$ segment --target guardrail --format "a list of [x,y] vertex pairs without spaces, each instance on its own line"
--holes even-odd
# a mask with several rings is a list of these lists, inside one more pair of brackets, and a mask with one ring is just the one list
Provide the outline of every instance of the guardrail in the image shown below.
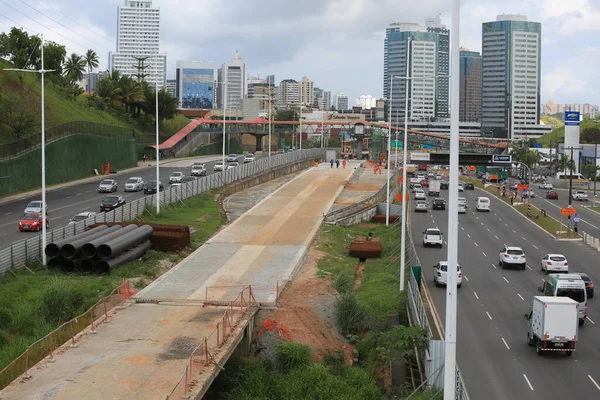
[[[307,149],[301,151],[297,151],[260,159],[228,170],[206,176],[186,183],[179,186],[172,186],[167,188],[159,194],[161,206],[175,203],[207,191],[220,188],[236,181],[260,174],[270,169],[279,167],[299,161],[314,159],[325,155],[325,149]],[[99,213],[94,216],[76,223],[47,231],[47,239],[48,243],[76,235],[85,231],[89,225],[111,222],[122,222],[134,219],[142,214],[147,207],[156,205],[157,195],[148,195],[108,212]],[[42,235],[33,238],[16,242],[4,249],[0,250],[0,275],[12,269],[24,268],[26,264],[42,259]]]
[[[442,340],[435,340],[431,326],[428,319],[427,310],[423,301],[419,286],[414,275],[411,270],[409,274],[408,287],[408,304],[409,310],[417,325],[421,327],[427,331],[429,340],[429,347],[422,356],[425,364],[424,368],[427,389],[435,388],[443,390],[444,343]],[[406,234],[406,254],[409,266],[421,266],[411,234],[411,214],[409,210],[407,213]],[[456,400],[469,400],[468,392],[457,364],[456,369]],[[425,284],[421,278],[422,285]]]

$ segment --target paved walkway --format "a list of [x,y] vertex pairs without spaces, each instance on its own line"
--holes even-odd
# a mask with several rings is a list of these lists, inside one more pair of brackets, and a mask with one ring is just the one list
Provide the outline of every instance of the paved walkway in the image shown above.
[[358,167],[356,172],[335,201],[330,211],[336,211],[342,208],[350,206],[366,199],[372,196],[376,193],[386,184],[387,174],[387,170],[382,170],[382,174],[374,174],[372,167]]

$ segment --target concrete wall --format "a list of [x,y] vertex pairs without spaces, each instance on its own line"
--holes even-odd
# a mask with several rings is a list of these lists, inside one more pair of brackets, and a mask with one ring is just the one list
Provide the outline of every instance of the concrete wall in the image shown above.
[[346,226],[350,226],[355,225],[360,223],[369,222],[377,213],[377,205],[373,205],[360,211],[350,215],[344,217],[336,221],[336,225]]

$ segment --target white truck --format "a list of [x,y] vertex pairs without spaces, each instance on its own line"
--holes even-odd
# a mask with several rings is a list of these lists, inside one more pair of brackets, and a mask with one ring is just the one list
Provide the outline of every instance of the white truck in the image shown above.
[[572,194],[572,198],[573,200],[582,201],[588,201],[588,194],[583,191],[578,191]]
[[579,303],[568,297],[538,296],[534,296],[532,310],[529,314],[525,314],[525,319],[530,321],[527,337],[527,344],[532,347],[535,346],[538,355],[543,355],[544,352],[551,351],[560,351],[565,352],[567,356],[571,356],[575,350],[578,334],[578,309]]
[[428,195],[437,197],[440,196],[441,185],[441,181],[432,179],[429,182]]

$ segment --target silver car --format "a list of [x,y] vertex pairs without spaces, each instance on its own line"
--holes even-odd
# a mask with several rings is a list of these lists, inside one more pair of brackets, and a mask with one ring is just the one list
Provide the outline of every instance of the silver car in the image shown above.
[[69,225],[74,224],[80,221],[85,220],[92,217],[96,215],[96,212],[86,211],[85,212],[81,212],[76,215],[72,218],[70,220]]
[[194,176],[205,176],[206,174],[206,169],[205,164],[194,164],[191,169],[191,175]]
[[[42,213],[42,204],[43,204],[41,200],[34,200],[36,201],[31,201],[26,207],[24,211],[24,215],[31,213],[35,213],[40,214]],[[46,213],[47,214],[49,214],[49,210],[47,204],[45,205]]]
[[236,162],[238,161],[238,157],[237,154],[229,154],[227,157],[227,162]]
[[101,181],[98,187],[98,192],[101,193],[109,193],[116,192],[118,189],[118,184],[115,180],[109,179],[104,179],[106,180]]
[[170,175],[169,180],[169,182],[170,184],[175,183],[181,183],[184,177],[184,174],[181,172],[174,172]]
[[220,171],[223,171],[223,163],[222,161],[218,161],[214,164],[213,169],[214,172]]
[[414,211],[417,212],[428,212],[429,208],[429,205],[427,201],[423,200],[417,200],[415,204]]
[[125,189],[124,187],[125,192],[135,192],[140,191],[144,189],[144,182],[142,178],[140,177],[130,177],[125,183]]

